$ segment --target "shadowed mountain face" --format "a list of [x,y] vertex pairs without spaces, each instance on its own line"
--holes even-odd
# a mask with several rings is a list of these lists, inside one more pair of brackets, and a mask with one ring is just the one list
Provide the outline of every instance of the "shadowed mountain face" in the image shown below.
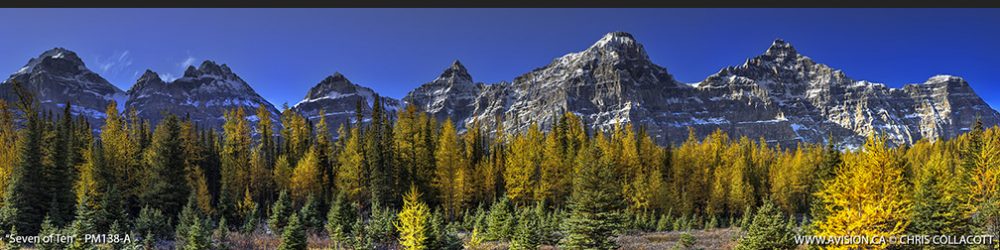
[[[534,122],[544,129],[551,128],[563,112],[571,112],[580,116],[588,130],[605,130],[626,122],[641,126],[661,144],[680,143],[688,137],[689,128],[700,138],[716,130],[722,130],[733,136],[742,136],[790,145],[799,142],[823,142],[830,136],[846,146],[859,146],[868,134],[884,134],[895,144],[908,144],[924,138],[951,138],[965,132],[978,117],[987,125],[1000,124],[1000,115],[983,101],[961,77],[943,75],[930,77],[926,82],[891,88],[879,83],[855,80],[838,70],[817,62],[800,53],[788,42],[778,39],[760,55],[748,59],[741,65],[727,67],[695,84],[678,83],[664,68],[651,62],[643,46],[631,34],[613,31],[584,50],[557,58],[548,64],[505,82],[490,84],[476,83],[462,63],[455,61],[438,77],[408,93],[403,99],[380,98],[388,111],[393,112],[409,104],[439,119],[450,118],[463,129],[478,122],[488,132],[501,122],[507,133],[521,132]],[[166,114],[189,115],[200,124],[217,127],[222,125],[224,110],[244,106],[249,119],[255,120],[254,109],[263,104],[277,121],[278,111],[226,66],[207,61],[197,68],[189,67],[183,77],[168,83],[160,79],[156,73],[147,71],[126,94],[86,68],[76,55],[64,49],[54,49],[31,61],[9,78],[23,82],[40,96],[43,104],[52,107],[69,100],[80,109],[77,113],[99,121],[111,100],[122,100],[119,104],[136,109],[140,116],[156,122]],[[325,116],[332,129],[353,120],[359,107],[363,115],[370,116],[373,104],[378,95],[373,89],[354,84],[339,72],[321,81],[309,90],[304,99],[290,108],[314,121]],[[4,98],[12,98],[6,81],[0,88]]]
[[720,128],[732,136],[760,137],[772,143],[823,142],[830,136],[849,147],[862,144],[865,136],[874,133],[885,134],[895,144],[909,144],[923,138],[950,138],[968,130],[978,115],[986,125],[1000,124],[1000,115],[977,96],[962,78],[951,76],[933,76],[924,83],[910,84],[900,88],[890,88],[882,84],[851,79],[846,74],[802,55],[788,42],[778,39],[761,55],[748,59],[743,65],[727,67],[698,83],[690,85],[677,82],[663,68],[651,62],[640,44],[629,33],[615,32],[608,34],[586,50],[558,58],[549,64],[518,77],[512,82],[477,86],[479,91],[472,105],[450,105],[449,99],[465,99],[468,93],[454,94],[443,89],[440,78],[411,92],[405,100],[435,114],[450,114],[454,120],[468,126],[477,120],[488,130],[500,119],[508,133],[524,131],[530,123],[537,123],[544,129],[550,128],[561,112],[572,112],[582,117],[586,126],[592,130],[611,129],[614,125],[629,122],[643,127],[661,143],[679,143],[687,139],[690,127],[700,138]]
[[113,85],[99,75],[89,70],[83,62],[74,52],[61,48],[55,48],[44,52],[38,57],[30,59],[26,65],[14,73],[7,79],[0,84],[0,98],[12,102],[18,98],[12,87],[12,83],[16,81],[22,84],[36,96],[42,108],[60,114],[67,102],[71,103],[71,114],[86,116],[91,124],[102,124],[105,116],[106,108],[115,100],[119,107],[123,106],[127,98],[126,93]]
[[224,121],[224,112],[237,108],[243,108],[246,113],[246,117],[252,121],[257,121],[256,111],[259,106],[263,105],[271,114],[272,120],[278,121],[278,111],[273,106],[257,93],[225,64],[219,65],[211,61],[205,61],[197,68],[189,66],[182,77],[170,82],[165,82],[154,72],[147,70],[128,92],[128,97],[127,107],[135,110],[140,117],[155,123],[164,118],[169,114],[173,114],[183,117],[188,117],[201,126],[216,128],[220,128]]
[[[371,117],[372,109],[377,93],[371,89],[353,83],[339,72],[324,79],[309,90],[304,99],[293,106],[292,110],[296,111],[305,116],[315,124],[321,117],[325,117],[327,122],[330,126],[331,132],[335,132],[339,125],[347,123],[354,122],[359,105],[362,113],[366,120]],[[400,107],[400,101],[390,98],[380,97],[380,100],[387,111],[393,112]]]

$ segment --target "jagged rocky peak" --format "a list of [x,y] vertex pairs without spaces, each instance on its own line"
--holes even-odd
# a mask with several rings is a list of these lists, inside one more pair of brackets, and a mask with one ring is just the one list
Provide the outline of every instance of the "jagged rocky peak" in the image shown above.
[[128,107],[136,109],[140,117],[155,123],[163,119],[166,114],[183,115],[190,116],[192,120],[204,126],[218,128],[224,123],[223,114],[228,111],[237,108],[242,108],[247,111],[247,119],[255,119],[254,112],[258,107],[263,106],[272,114],[272,120],[279,112],[247,83],[237,75],[225,64],[220,65],[212,61],[205,61],[198,67],[189,66],[185,71],[184,76],[168,83],[163,81],[156,72],[148,70],[139,78],[129,93]]
[[312,99],[325,98],[323,97],[334,98],[348,94],[355,94],[363,92],[369,93],[373,92],[371,90],[353,83],[340,72],[335,72],[335,73],[325,78],[308,91],[306,97],[307,100]]
[[196,68],[192,65],[185,70],[184,77],[198,77],[207,75],[220,77],[227,79],[234,79],[236,76],[229,67],[225,64],[220,65],[213,61],[209,60],[204,60],[200,66]]
[[134,95],[144,90],[157,88],[159,86],[165,84],[165,83],[159,75],[159,74],[155,72],[148,68],[137,80],[135,84],[128,90],[129,95]]
[[472,77],[468,72],[466,68],[459,60],[455,60],[448,69],[445,70],[437,79],[459,79],[464,80],[468,82],[472,82]]
[[795,57],[799,55],[795,48],[792,45],[792,44],[778,37],[771,45],[767,50],[764,55],[775,57]]
[[26,65],[13,74],[0,85],[0,98],[11,100],[16,98],[9,83],[16,81],[20,83],[36,95],[43,109],[52,110],[61,110],[68,101],[73,105],[71,112],[76,115],[86,116],[92,124],[99,125],[103,120],[105,110],[112,101],[116,101],[120,108],[126,98],[123,91],[87,68],[82,59],[74,52],[64,48],[53,48],[42,53],[37,57],[30,59]]
[[44,70],[50,73],[57,73],[78,74],[86,72],[89,72],[81,58],[74,52],[64,48],[58,47],[46,51],[37,57],[30,59],[27,64],[14,74],[30,74],[40,70]]
[[163,81],[159,75],[159,74],[149,69],[147,69],[139,78],[136,82],[163,82]]
[[589,49],[620,50],[642,50],[642,45],[638,43],[635,39],[632,34],[627,33],[625,32],[618,31],[609,33],[604,36],[593,45]]
[[419,110],[430,113],[435,117],[440,119],[451,118],[459,124],[459,128],[462,128],[462,122],[470,116],[474,108],[473,103],[479,95],[481,90],[481,86],[474,83],[472,77],[464,65],[460,61],[456,60],[441,73],[439,77],[429,82],[423,84],[406,95],[403,99],[404,102],[416,106]]

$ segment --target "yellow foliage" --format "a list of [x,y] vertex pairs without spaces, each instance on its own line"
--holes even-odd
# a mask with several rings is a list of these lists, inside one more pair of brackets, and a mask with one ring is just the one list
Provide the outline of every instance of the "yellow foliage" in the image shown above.
[[430,208],[420,200],[420,194],[416,187],[411,185],[410,190],[403,196],[404,200],[403,208],[398,215],[398,220],[393,223],[399,233],[399,242],[403,249],[414,250],[418,250],[427,249],[428,234],[430,230],[430,226],[429,222],[430,216]]
[[[826,220],[818,223],[818,235],[825,236],[859,235],[874,236],[894,236],[903,233],[909,224],[909,216],[911,205],[909,184],[904,180],[905,163],[898,152],[885,146],[885,138],[874,137],[868,139],[862,152],[856,155],[850,154],[844,156],[844,166],[820,194],[828,214]],[[839,245],[831,248],[836,249],[846,249],[857,248],[862,246]],[[884,249],[889,245],[866,245],[865,248]]]
[[319,195],[322,190],[322,178],[319,161],[316,152],[316,147],[314,146],[309,149],[298,163],[293,171],[290,184],[292,197],[297,200],[301,201],[305,201],[309,195]]

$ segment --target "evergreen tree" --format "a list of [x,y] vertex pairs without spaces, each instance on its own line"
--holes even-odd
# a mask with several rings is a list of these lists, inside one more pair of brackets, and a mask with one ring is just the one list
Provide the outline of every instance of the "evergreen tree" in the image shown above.
[[[186,238],[194,234],[190,232],[198,221],[202,220],[202,216],[198,213],[201,211],[197,208],[197,200],[195,196],[189,196],[188,202],[184,207],[179,215],[177,224],[175,227],[175,240],[176,248],[181,249],[185,249],[185,245],[192,241]],[[205,233],[207,232],[199,232],[199,234]]]
[[185,237],[185,243],[181,249],[186,250],[207,250],[211,249],[211,238],[209,232],[208,225],[201,219],[195,219],[193,224],[192,224]]
[[305,230],[301,224],[299,216],[293,213],[288,221],[288,225],[284,229],[278,250],[303,250],[307,249],[307,239]]
[[293,210],[292,203],[286,191],[282,191],[279,195],[277,201],[273,205],[271,209],[271,214],[268,220],[268,225],[272,231],[277,232],[282,231],[286,225],[289,221],[289,216],[293,214]]
[[540,219],[535,212],[529,209],[524,209],[521,213],[515,233],[510,244],[510,249],[515,250],[519,250],[538,249],[541,239],[541,230]]
[[623,220],[619,212],[624,208],[618,176],[611,167],[594,163],[600,162],[601,152],[594,146],[582,149],[579,161],[580,169],[574,180],[574,189],[571,206],[571,214],[569,219],[565,222],[567,235],[561,244],[567,248],[598,249],[612,249],[617,248],[616,244],[610,236],[621,227]]
[[213,249],[230,249],[228,237],[230,232],[229,227],[225,218],[221,218],[216,228],[213,232],[211,238],[214,238],[213,245]]
[[[60,233],[59,228],[54,225],[50,217],[46,216],[41,225],[41,230],[38,235],[39,238],[43,238],[49,235],[55,235]],[[49,250],[62,249],[61,243],[54,241],[42,241],[34,245],[40,250]]]
[[765,202],[753,217],[752,223],[746,230],[746,234],[739,239],[737,244],[736,249],[795,249],[794,233],[786,225],[786,221],[778,208],[772,202]]
[[180,137],[180,122],[176,116],[170,115],[161,121],[154,132],[152,143],[146,155],[149,168],[149,172],[145,181],[142,197],[144,204],[162,212],[168,217],[173,217],[180,212],[190,192],[184,171],[184,155]]
[[15,227],[18,232],[27,235],[34,235],[38,233],[50,202],[43,183],[39,181],[43,178],[42,171],[44,167],[43,158],[43,134],[44,125],[38,113],[38,104],[30,92],[16,81],[12,83],[19,99],[18,105],[24,117],[25,123],[24,131],[17,145],[17,161],[12,170],[6,192],[7,196],[3,202],[4,206],[0,214],[4,228]]
[[72,107],[70,103],[67,102],[58,126],[52,147],[54,147],[51,162],[45,170],[46,191],[51,197],[51,201],[47,213],[55,227],[61,227],[65,225],[72,219],[75,200],[73,189],[73,181],[77,178],[75,169],[78,161],[75,151],[74,123],[70,111]]
[[372,106],[372,117],[368,129],[364,131],[364,162],[369,175],[368,188],[371,195],[372,204],[379,204],[398,209],[399,201],[395,198],[397,193],[401,193],[400,183],[397,182],[400,178],[399,168],[393,167],[392,162],[393,158],[392,153],[392,133],[391,124],[388,120],[388,116],[383,105],[380,97],[375,94]]
[[327,215],[327,221],[326,228],[329,235],[330,239],[334,241],[338,249],[343,246],[349,243],[350,237],[352,234],[352,225],[355,221],[356,213],[344,194],[340,192],[331,207]]
[[[319,181],[320,191],[317,195],[321,204],[329,204],[326,202],[332,200],[332,196],[334,191],[332,183],[335,177],[334,172],[333,165],[335,149],[332,142],[331,129],[326,120],[326,116],[321,116],[316,126],[315,153],[318,163],[319,175],[316,179]],[[320,112],[323,113],[322,109]]]
[[305,203],[300,210],[300,216],[302,224],[307,231],[318,231],[322,230],[323,226],[323,220],[322,215],[320,211],[320,205],[318,199],[316,199],[314,195],[309,195]]
[[825,184],[836,175],[836,169],[841,165],[841,154],[834,143],[832,135],[828,137],[826,145],[822,155],[822,163],[815,168],[814,183],[810,190],[810,202],[809,213],[814,223],[825,220],[826,214],[825,206],[822,202],[822,199],[818,197],[820,191],[825,190]]
[[157,239],[165,237],[171,231],[168,219],[164,216],[162,212],[154,208],[147,206],[140,210],[139,216],[134,223],[134,231],[142,233],[147,236],[151,236]]
[[483,239],[490,241],[501,240],[501,241],[510,239],[514,232],[516,224],[516,219],[514,213],[512,204],[506,198],[502,198],[493,204],[487,216],[487,229]]
[[434,239],[428,239],[430,212],[430,208],[420,200],[420,194],[414,185],[410,189],[403,197],[404,203],[403,208],[398,215],[399,220],[395,224],[396,229],[398,230],[400,235],[399,240],[404,249],[428,249],[428,241]]
[[965,208],[961,203],[963,185],[960,177],[947,177],[957,175],[949,170],[956,169],[958,164],[945,148],[936,148],[935,152],[927,162],[913,164],[920,165],[914,181],[913,204],[911,222],[908,232],[919,235],[960,235],[968,233],[966,226],[969,224],[965,217]]

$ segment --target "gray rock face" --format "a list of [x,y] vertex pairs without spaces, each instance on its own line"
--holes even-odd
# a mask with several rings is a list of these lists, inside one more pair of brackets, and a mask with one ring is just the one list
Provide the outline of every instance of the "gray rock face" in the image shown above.
[[437,78],[430,82],[424,84],[407,94],[402,100],[407,104],[415,105],[421,111],[429,113],[441,121],[450,117],[458,124],[465,124],[467,118],[469,118],[474,110],[474,102],[479,95],[483,84],[478,84],[474,83],[466,68],[457,60]]
[[[936,75],[921,83],[907,84],[900,88],[890,88],[883,84],[853,79],[841,72],[801,54],[789,43],[778,39],[762,54],[748,59],[741,65],[727,67],[695,84],[679,83],[663,68],[651,62],[643,47],[629,33],[615,32],[606,35],[589,48],[557,58],[550,63],[506,82],[490,84],[476,83],[463,65],[457,60],[437,78],[411,91],[401,101],[390,98],[381,98],[388,112],[393,113],[407,103],[440,119],[451,118],[462,131],[477,122],[489,132],[500,122],[508,133],[523,132],[532,122],[548,130],[563,112],[572,112],[580,116],[590,131],[612,129],[615,125],[629,123],[644,127],[661,144],[675,144],[687,139],[689,127],[700,138],[720,129],[735,137],[762,138],[772,143],[791,145],[800,142],[823,142],[830,136],[847,147],[860,146],[867,134],[885,134],[893,144],[909,144],[921,139],[952,138],[968,130],[978,117],[988,126],[1000,124],[1000,115],[981,99],[961,77]],[[190,116],[202,126],[220,127],[225,111],[236,107],[247,108],[248,119],[256,120],[255,109],[264,104],[278,127],[279,112],[226,66],[207,61],[197,68],[189,67],[182,78],[169,82],[163,81],[155,72],[147,71],[126,94],[89,70],[73,52],[58,48],[43,53],[0,85],[0,98],[14,99],[9,82],[16,79],[36,93],[45,108],[58,109],[67,101],[73,101],[75,114],[87,116],[95,125],[103,122],[105,108],[115,99],[123,107],[135,108],[141,117],[157,122],[168,113]],[[334,130],[341,124],[352,121],[359,101],[364,116],[370,118],[376,91],[351,82],[339,72],[317,83],[293,109],[315,122],[324,116]]]
[[[362,103],[362,113],[365,117],[364,123],[370,120],[374,100],[377,93],[371,89],[353,83],[340,73],[338,72],[333,75],[329,76],[310,89],[304,99],[292,107],[293,110],[305,116],[314,123],[324,116],[333,133],[342,124],[354,122],[358,103]],[[380,97],[381,102],[388,112],[393,112],[401,106],[401,101],[385,97]]]
[[80,58],[74,52],[61,48],[54,48],[43,53],[38,57],[29,60],[26,65],[0,84],[0,97],[9,102],[18,100],[11,83],[17,81],[34,93],[40,104],[42,109],[49,110],[58,113],[64,108],[66,103],[70,102],[72,107],[71,112],[75,115],[81,115],[86,116],[93,127],[99,127],[103,122],[108,105],[113,101],[117,101],[119,108],[123,106],[127,97],[124,92],[97,74],[89,70]]
[[586,50],[557,58],[548,65],[518,77],[513,82],[480,86],[469,116],[464,116],[467,105],[435,105],[460,95],[434,95],[446,89],[439,79],[424,85],[408,95],[420,97],[407,99],[436,114],[452,114],[453,119],[467,126],[478,120],[488,130],[499,120],[510,133],[524,131],[530,123],[536,123],[544,129],[550,128],[562,112],[575,112],[591,130],[605,130],[626,122],[642,126],[661,143],[678,143],[686,139],[690,127],[700,138],[718,129],[737,137],[763,138],[771,143],[823,142],[830,136],[848,147],[860,145],[869,133],[885,134],[895,144],[908,144],[924,138],[951,138],[968,129],[978,115],[986,125],[1000,124],[1000,116],[972,91],[963,79],[951,76],[936,76],[921,84],[910,84],[900,88],[889,88],[883,84],[853,80],[840,71],[818,63],[799,53],[788,43],[778,39],[761,55],[748,59],[743,65],[728,67],[693,85],[679,83],[663,68],[652,63],[642,47],[629,33],[615,32],[608,34]]
[[224,121],[224,115],[226,111],[239,107],[243,107],[249,120],[256,121],[256,110],[261,104],[271,112],[273,121],[278,121],[278,111],[268,102],[258,94],[243,80],[238,76],[225,64],[219,65],[211,61],[205,61],[197,68],[190,66],[186,69],[184,76],[171,82],[165,82],[154,72],[147,70],[128,92],[127,108],[135,109],[140,117],[149,120],[154,124],[169,114],[173,114],[183,117],[188,116],[201,127],[220,128]]

